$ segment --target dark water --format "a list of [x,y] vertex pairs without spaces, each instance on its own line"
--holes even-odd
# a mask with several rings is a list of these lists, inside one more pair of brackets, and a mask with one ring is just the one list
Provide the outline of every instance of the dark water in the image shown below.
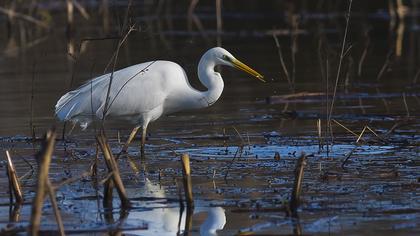
[[[135,207],[124,214],[119,211],[119,200],[114,198],[114,210],[111,214],[102,207],[102,186],[96,191],[90,176],[58,189],[57,200],[68,232],[87,234],[92,231],[106,231],[106,225],[112,225],[129,234],[150,235],[173,235],[184,229],[185,211],[181,217],[177,188],[182,188],[180,154],[188,152],[191,156],[196,212],[193,218],[193,234],[212,234],[215,230],[222,235],[251,232],[258,234],[375,234],[414,235],[419,233],[420,208],[419,199],[419,149],[420,78],[415,79],[419,69],[418,11],[412,5],[405,19],[394,22],[388,13],[388,4],[368,6],[356,1],[350,23],[348,44],[351,48],[344,58],[332,118],[359,135],[366,125],[383,138],[379,139],[372,132],[366,131],[362,142],[356,145],[357,137],[333,122],[334,145],[319,150],[317,120],[322,119],[322,136],[325,144],[327,105],[334,87],[342,38],[345,26],[344,10],[347,3],[308,4],[305,0],[295,4],[285,1],[269,1],[264,5],[248,1],[240,5],[224,2],[222,32],[217,32],[214,4],[200,1],[195,12],[192,30],[188,28],[188,5],[167,1],[143,1],[134,3],[129,15],[131,23],[136,23],[140,30],[131,34],[120,51],[117,68],[154,59],[172,60],[184,67],[193,85],[203,89],[196,76],[196,66],[203,52],[219,43],[237,57],[265,75],[268,83],[262,83],[230,68],[222,68],[225,90],[220,100],[210,108],[173,114],[150,125],[146,153],[147,161],[139,162],[138,140],[129,148],[129,155],[141,171],[135,175],[125,157],[119,160],[122,176]],[[31,139],[31,120],[37,137],[54,124],[61,133],[62,125],[53,116],[55,103],[60,96],[89,79],[103,73],[116,47],[117,41],[112,39],[89,41],[79,47],[83,39],[117,36],[124,17],[126,2],[110,2],[108,28],[104,10],[96,11],[100,6],[93,1],[84,3],[90,15],[89,20],[83,19],[76,10],[73,34],[66,33],[65,8],[59,4],[40,4],[40,8],[53,19],[50,32],[28,22],[14,19],[9,26],[6,17],[1,18],[0,39],[0,146],[3,152],[10,149],[20,176],[31,170],[24,159],[36,166]],[[87,170],[95,155],[95,143],[93,129],[83,132],[76,128],[67,137],[68,143],[58,142],[49,176],[54,184],[76,176]],[[293,187],[295,163],[301,152],[310,154],[303,181],[302,203],[298,219],[288,218],[280,209],[289,198]],[[30,217],[30,203],[34,193],[36,172],[22,180],[26,201],[20,210],[18,227],[27,225]],[[131,128],[123,124],[107,123],[107,133],[116,154],[120,149],[118,134],[125,140]],[[10,223],[6,175],[2,171],[0,183],[4,190],[0,194],[0,224],[4,226]],[[295,92],[291,91],[281,65],[272,32],[277,33],[286,67],[291,78],[295,67]],[[47,200],[44,209],[43,230],[56,230],[51,205]],[[298,28],[294,27],[287,16],[291,12],[300,17]],[[301,92],[316,93],[308,96],[280,97],[284,95]],[[105,166],[100,165],[100,178],[106,178]],[[342,169],[342,163],[351,151],[351,156]],[[203,26],[202,32],[197,25],[197,18]],[[29,8],[22,6],[17,9],[26,12]],[[273,158],[277,151],[281,159]],[[297,50],[292,54],[292,44]]]

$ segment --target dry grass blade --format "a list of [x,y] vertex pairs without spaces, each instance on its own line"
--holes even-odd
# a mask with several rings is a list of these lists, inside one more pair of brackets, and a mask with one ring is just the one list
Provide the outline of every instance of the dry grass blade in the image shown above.
[[18,204],[23,203],[24,199],[23,198],[23,194],[20,185],[19,180],[17,176],[16,171],[9,152],[10,151],[6,150],[7,166],[7,174],[9,182],[9,186],[10,185],[16,200],[16,201]]
[[365,126],[359,136],[356,141],[356,143],[358,143],[362,137],[364,133],[367,128],[367,126]]
[[368,126],[367,125],[367,129],[371,132],[381,141],[385,143],[387,143],[389,142],[375,132],[373,129]]
[[336,120],[334,119],[331,120],[336,123],[338,125],[346,130],[352,134],[357,137],[359,137],[359,135],[354,132]]
[[122,181],[117,163],[116,163],[109,146],[107,140],[103,132],[101,134],[97,135],[96,139],[102,151],[108,171],[113,173],[112,178],[120,198],[122,206],[126,208],[131,206],[130,202],[127,196],[125,188]]
[[39,167],[38,174],[36,193],[33,201],[31,215],[30,225],[29,229],[31,235],[39,235],[39,231],[42,212],[42,208],[45,197],[45,193],[47,192],[47,184],[49,171],[49,167],[51,162],[51,158],[54,150],[56,134],[54,130],[49,130],[46,134],[44,139],[42,143],[41,149],[36,155]]

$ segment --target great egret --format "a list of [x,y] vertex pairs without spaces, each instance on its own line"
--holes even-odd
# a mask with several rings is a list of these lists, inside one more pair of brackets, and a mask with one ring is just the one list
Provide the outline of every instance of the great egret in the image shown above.
[[[56,116],[61,120],[79,123],[84,130],[94,119],[109,119],[129,121],[135,125],[122,151],[126,151],[129,144],[135,136],[139,128],[142,128],[142,134],[141,149],[143,154],[147,127],[149,123],[156,120],[162,115],[188,109],[195,109],[207,107],[215,103],[221,95],[224,87],[224,83],[220,74],[214,70],[215,66],[220,65],[231,66],[246,72],[265,83],[263,76],[235,58],[231,53],[219,46],[208,50],[201,58],[198,65],[198,76],[200,81],[209,90],[205,91],[196,90],[190,85],[185,72],[181,66],[173,62],[167,61],[153,61],[135,65],[92,79],[76,89],[67,93],[59,99],[55,107]],[[109,92],[108,100],[107,102],[108,87],[111,86]],[[111,77],[112,81],[110,86]]]

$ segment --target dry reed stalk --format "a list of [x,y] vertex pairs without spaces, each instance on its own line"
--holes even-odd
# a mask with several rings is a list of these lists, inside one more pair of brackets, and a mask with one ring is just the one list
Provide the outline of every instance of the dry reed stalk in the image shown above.
[[100,185],[107,183],[105,182],[112,178],[113,172],[108,172],[110,173],[106,173],[108,174],[100,181],[97,183],[102,184]]
[[366,111],[363,104],[363,101],[361,97],[358,98],[359,104],[359,106],[362,112],[362,114],[366,114]]
[[34,60],[32,73],[31,88],[30,106],[30,119],[29,126],[32,137],[32,142],[35,142],[36,139],[35,130],[33,123],[33,117],[34,111],[33,107],[34,93],[34,89],[35,71],[36,63]]
[[367,129],[371,132],[381,141],[385,143],[388,143],[388,141],[386,140],[381,136],[376,133],[373,129],[368,126],[367,125]]
[[286,77],[289,87],[289,89],[293,91],[293,85],[291,79],[290,81],[290,76],[286,66],[284,60],[280,44],[277,37],[273,31],[273,36],[276,46],[279,57],[280,62],[284,73]]
[[184,188],[187,204],[187,208],[193,209],[194,207],[194,202],[192,190],[191,174],[190,163],[190,158],[188,154],[183,154],[181,158],[182,164],[183,174],[183,178]]
[[178,200],[180,208],[179,209],[179,215],[177,227],[177,232],[176,236],[181,235],[180,229],[181,229],[182,216],[185,208],[182,196],[182,192],[176,179],[174,179],[174,183],[178,191]]
[[416,73],[413,79],[413,84],[417,84],[418,79],[420,76],[420,68]]
[[74,5],[72,0],[66,0],[67,19],[67,35],[69,36],[73,30],[74,18]]
[[86,20],[89,20],[90,17],[85,8],[76,0],[72,0],[73,3],[76,8],[80,13]]
[[317,129],[318,135],[319,149],[319,153],[321,150],[323,145],[322,144],[322,129],[321,124],[322,126],[321,119],[318,119],[317,122]]
[[23,203],[24,199],[23,198],[23,194],[20,185],[19,180],[17,176],[16,171],[9,152],[10,151],[6,150],[7,166],[7,174],[9,182],[9,185],[12,190],[16,200],[16,203],[20,204]]
[[305,154],[302,153],[298,160],[297,161],[295,169],[295,173],[294,184],[289,206],[293,217],[297,217],[297,210],[299,206],[302,187],[302,185],[304,174],[304,168],[306,165],[306,158]]
[[[97,182],[98,165],[99,163],[99,146],[96,142],[95,149],[95,159],[93,165],[91,167],[91,174],[93,178],[94,176]],[[96,134],[96,131],[95,132]]]
[[[239,144],[237,149],[232,159],[228,165],[227,168],[227,170],[224,177],[225,181],[227,180],[227,177],[229,173],[230,169],[232,165],[238,156],[238,158],[240,158],[242,157],[245,144],[245,142],[242,136],[239,131],[238,131],[236,127],[232,126],[232,127],[235,131],[239,137],[241,141],[241,143]],[[249,145],[250,145],[249,141],[249,137],[248,140]],[[239,153],[239,157],[238,155]]]
[[365,46],[360,59],[358,65],[358,76],[360,77],[362,74],[362,70],[363,64],[366,58],[367,54],[370,44],[369,30],[367,28],[364,33],[364,34],[366,38]]
[[297,47],[298,28],[299,26],[299,15],[295,14],[293,14],[292,17],[292,22],[291,39],[291,50],[292,58],[291,56],[292,66],[292,75],[291,79],[293,86],[292,92],[293,91],[294,93],[294,86],[296,82],[295,80],[296,70],[296,56],[298,48]]
[[57,184],[52,185],[52,187],[54,191],[65,185],[67,185],[77,181],[81,179],[92,175],[92,164],[88,171],[86,171],[71,178],[69,178]]
[[109,146],[106,138],[103,132],[100,133],[102,134],[97,135],[96,138],[99,145],[102,151],[108,171],[113,173],[112,175],[112,179],[119,195],[121,202],[122,207],[127,208],[131,206],[131,205],[126,193],[125,188],[122,181],[117,163],[116,163]]
[[397,57],[401,57],[403,49],[404,34],[405,28],[404,20],[400,20],[399,22],[398,20],[398,26],[396,32],[395,49],[395,54]]
[[364,133],[367,128],[367,126],[365,126],[359,136],[356,141],[356,143],[358,143],[362,137]]
[[20,212],[22,208],[22,204],[15,204],[13,208],[13,212],[12,210],[10,217],[9,215],[9,221],[12,222],[18,222],[21,214]]
[[32,205],[31,218],[30,222],[29,231],[31,235],[39,235],[39,231],[42,212],[42,208],[45,197],[45,193],[47,192],[47,186],[49,170],[52,155],[54,150],[55,140],[56,134],[54,130],[49,130],[45,135],[44,139],[42,143],[41,150],[36,154],[36,158],[38,162],[39,168],[38,173],[36,193]]
[[407,117],[410,117],[410,113],[408,105],[406,98],[406,96],[405,92],[401,95],[403,95],[403,100],[407,115]]
[[[135,26],[130,26],[127,32],[124,37],[120,38],[119,42],[115,51],[104,71],[104,73],[105,73],[110,64],[113,62],[113,67],[111,72],[107,90],[105,102],[103,112],[102,122],[102,126],[109,108],[110,107],[109,103],[110,97],[109,98],[112,85],[113,77],[117,62],[120,49],[123,44],[130,34],[131,32],[135,30]],[[129,0],[124,18],[122,29],[122,32],[126,27],[128,23],[128,17],[130,9],[132,4],[132,0]]]
[[46,29],[50,29],[50,26],[46,23],[31,16],[21,13],[16,12],[12,9],[8,9],[1,7],[0,8],[0,13],[2,13],[8,15],[9,18],[14,18],[14,17],[22,19],[29,22],[33,23],[38,26]]
[[113,61],[113,67],[110,76],[110,78],[108,86],[106,99],[103,114],[103,121],[105,118],[106,114],[108,111],[111,105],[110,103],[109,105],[110,96],[109,98],[111,88],[112,86],[113,77],[117,62],[120,49],[131,33],[131,32],[136,31],[136,29],[134,25],[131,25],[127,33],[125,35],[119,42],[117,48],[106,67],[104,71],[104,73],[106,72],[108,68],[111,64]]
[[136,162],[129,156],[127,156],[127,158],[129,165],[135,174],[138,175],[140,172],[140,170]]
[[104,194],[103,203],[103,207],[108,209],[112,209],[113,205],[113,193],[114,183],[111,177],[111,175],[105,182],[103,192],[104,190],[103,196]]
[[217,46],[219,46],[219,48],[222,44],[221,36],[222,30],[222,0],[216,0],[216,8],[217,32]]
[[349,48],[345,49],[347,41],[347,37],[349,25],[352,4],[353,0],[349,0],[349,4],[348,9],[346,16],[346,25],[344,33],[344,35],[342,43],[341,50],[338,67],[336,77],[333,95],[329,112],[328,117],[328,123],[330,123],[334,106],[335,99],[340,77],[342,64],[344,56],[346,55],[345,51],[349,50]]
[[187,207],[186,211],[187,211],[184,230],[183,236],[184,235],[186,236],[191,235],[192,228],[193,212],[193,208],[191,208]]
[[110,21],[109,5],[109,0],[102,0],[102,4],[100,8],[100,12],[102,13],[103,22],[102,23],[105,34],[109,32],[110,25]]
[[344,169],[345,165],[354,152],[355,151],[357,150],[358,146],[354,147],[346,156],[345,159],[342,163],[341,168]]
[[380,80],[383,76],[391,62],[391,59],[393,55],[393,51],[391,50],[387,53],[386,59],[378,74],[376,79],[378,80],[376,81],[380,81]]
[[134,128],[133,129],[130,134],[129,137],[123,147],[122,150],[121,150],[119,155],[123,154],[121,153],[126,153],[130,144],[135,137],[137,133],[140,128],[140,126],[138,126]]
[[187,27],[190,32],[191,30],[192,32],[192,25],[194,13],[194,11],[199,1],[200,0],[191,0],[188,8]]
[[60,235],[63,236],[65,235],[64,226],[61,217],[60,213],[56,199],[56,195],[55,191],[48,178],[46,179],[47,183],[46,184],[48,193],[53,209],[54,215],[58,225]]
[[301,236],[302,234],[302,230],[299,218],[297,216],[293,221],[293,235],[296,236]]

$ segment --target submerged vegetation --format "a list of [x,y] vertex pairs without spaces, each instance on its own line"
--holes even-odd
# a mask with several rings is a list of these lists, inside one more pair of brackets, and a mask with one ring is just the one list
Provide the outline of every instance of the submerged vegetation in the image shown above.
[[[0,2],[0,103],[0,141],[2,156],[0,180],[0,234],[11,235],[28,232],[33,235],[54,234],[93,234],[184,235],[307,234],[394,234],[415,235],[419,233],[420,206],[417,195],[420,183],[420,100],[419,1],[388,0],[375,3],[355,0],[327,1],[287,1],[281,0],[257,1],[188,1],[180,3],[170,0],[148,1],[75,0],[53,1],[35,0],[28,4],[18,1]],[[127,125],[105,120],[106,109],[102,120],[86,131],[57,122],[53,114],[53,106],[61,94],[96,76],[114,71],[126,66],[156,59],[176,61],[185,69],[193,86],[197,85],[196,66],[199,56],[210,47],[222,46],[251,61],[265,73],[268,84],[257,84],[239,77],[243,75],[219,68],[225,79],[226,89],[220,102],[205,110],[178,113],[157,121],[143,138],[148,140],[144,155],[140,154],[139,140]],[[126,138],[134,141],[131,146],[123,145]],[[105,109],[113,100],[107,99]]]

